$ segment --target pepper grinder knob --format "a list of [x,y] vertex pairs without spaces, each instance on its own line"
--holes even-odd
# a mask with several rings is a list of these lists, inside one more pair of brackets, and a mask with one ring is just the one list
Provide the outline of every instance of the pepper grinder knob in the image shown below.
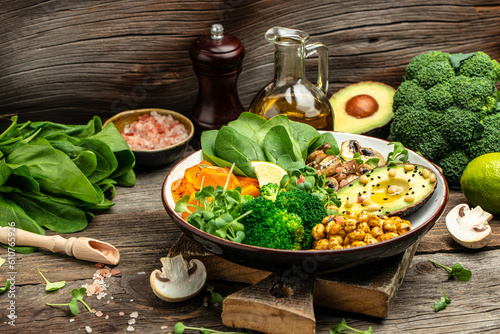
[[209,34],[203,35],[196,39],[191,46],[189,53],[193,64],[193,68],[198,80],[198,95],[191,113],[191,117],[195,126],[195,135],[192,144],[195,149],[200,149],[200,139],[202,131],[218,129],[237,118],[245,110],[238,96],[237,85],[238,76],[241,72],[245,50],[243,45],[239,39],[229,34],[224,33],[224,27],[220,24],[212,24]]

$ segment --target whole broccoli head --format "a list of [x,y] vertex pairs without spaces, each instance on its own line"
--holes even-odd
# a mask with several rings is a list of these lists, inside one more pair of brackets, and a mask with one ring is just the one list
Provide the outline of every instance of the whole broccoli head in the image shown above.
[[252,211],[239,220],[245,227],[245,235],[244,244],[275,249],[298,250],[302,247],[301,243],[304,235],[304,228],[301,218],[297,215],[278,208],[271,200],[259,196],[243,204],[242,212]]
[[299,189],[292,189],[294,190],[280,192],[276,199],[276,206],[280,209],[286,210],[287,212],[296,214],[301,218],[304,229],[304,236],[302,244],[302,249],[312,249],[313,238],[311,233],[314,226],[321,222],[326,215],[326,210],[322,202],[318,197]]
[[[450,186],[459,186],[457,175],[463,172],[465,159],[471,160],[475,156],[500,150],[500,133],[498,129],[500,109],[500,95],[495,85],[500,79],[500,64],[483,52],[467,54],[452,54],[439,51],[432,51],[417,56],[411,60],[406,69],[404,80],[395,93],[393,103],[394,117],[391,124],[391,140],[400,142],[407,147],[418,152],[436,164],[442,163],[444,173]],[[455,168],[450,161],[456,161]],[[454,150],[463,154],[454,153]]]

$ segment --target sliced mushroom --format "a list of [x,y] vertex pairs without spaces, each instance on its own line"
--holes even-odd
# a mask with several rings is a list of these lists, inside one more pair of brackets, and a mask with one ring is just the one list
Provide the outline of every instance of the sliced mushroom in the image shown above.
[[203,287],[207,278],[206,268],[201,261],[197,259],[193,259],[188,262],[183,259],[182,255],[178,255],[174,257],[168,257],[160,258],[163,266],[161,271],[157,269],[152,272],[150,276],[150,284],[157,297],[166,301],[173,302],[183,301],[192,297],[198,293]]
[[358,176],[361,175],[365,174],[373,170],[375,168],[372,165],[368,164],[360,164],[356,169],[356,173]]
[[359,150],[359,152],[363,161],[366,161],[371,158],[378,158],[379,160],[377,167],[381,167],[385,165],[386,163],[385,159],[383,155],[377,151],[370,148],[362,147]]
[[481,248],[488,244],[492,234],[491,228],[488,222],[493,217],[490,213],[486,212],[479,206],[477,206],[471,210],[467,204],[459,204],[452,209],[446,216],[446,226],[455,241],[461,245],[468,248]]
[[347,160],[353,158],[355,153],[360,152],[358,151],[362,148],[358,141],[354,140],[347,140],[342,143],[340,153],[343,159]]

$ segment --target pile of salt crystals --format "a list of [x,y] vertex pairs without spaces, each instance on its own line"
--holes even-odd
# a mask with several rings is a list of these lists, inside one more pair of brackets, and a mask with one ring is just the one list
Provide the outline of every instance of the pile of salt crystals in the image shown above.
[[138,117],[137,121],[125,127],[121,133],[123,137],[127,142],[130,148],[134,150],[148,150],[159,149],[174,145],[182,141],[188,137],[188,133],[184,125],[170,115],[163,115],[153,110],[150,114],[145,114]]
[[[102,268],[96,270],[93,276],[94,282],[91,284],[85,284],[84,286],[87,290],[87,296],[91,296],[95,294],[97,299],[101,299],[107,295],[106,291],[110,284],[104,280],[120,273],[120,270],[116,269],[111,269],[107,266],[103,266]],[[100,263],[99,266],[100,268]]]

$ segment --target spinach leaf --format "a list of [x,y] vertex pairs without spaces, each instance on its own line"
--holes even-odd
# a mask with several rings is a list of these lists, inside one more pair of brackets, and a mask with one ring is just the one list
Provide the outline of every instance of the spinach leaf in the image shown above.
[[[33,219],[26,214],[22,208],[12,201],[0,194],[0,216],[3,219],[0,219],[0,226],[6,227],[10,223],[15,223],[15,228],[17,228],[31,232],[44,235],[46,231],[38,225]],[[16,246],[12,248],[18,252],[26,254],[33,252],[36,248],[32,247]]]
[[228,123],[228,125],[236,130],[240,133],[250,138],[255,135],[258,131],[267,120],[262,117],[257,115],[250,112],[243,112],[237,119]]
[[11,181],[29,190],[36,192],[40,192],[40,185],[34,178],[31,172],[27,166],[23,165],[6,164],[10,169],[12,173],[9,179],[9,183]]
[[87,225],[87,218],[85,212],[74,205],[61,203],[55,201],[48,196],[40,195],[32,193],[16,190],[8,194],[8,197],[12,200],[24,210],[26,214],[30,216],[40,226],[44,226],[53,231],[60,233],[71,233],[83,230]]
[[1,159],[3,160],[0,160],[0,186],[6,183],[12,173],[11,168],[6,164],[5,159]]
[[284,156],[288,156],[293,161],[298,161],[303,159],[301,153],[295,146],[285,127],[281,125],[277,125],[270,129],[267,133],[264,139],[263,143],[265,154],[266,152],[267,160],[268,161],[276,164],[280,157]]
[[119,176],[114,179],[115,180],[117,185],[127,187],[131,187],[135,185],[136,181],[136,177],[135,173],[131,168],[130,170],[126,172],[126,173]]
[[[215,151],[215,141],[217,137],[219,130],[209,130],[203,132],[200,139],[201,143],[202,151],[204,159],[216,166],[225,167],[231,167],[233,164],[225,160],[218,157]],[[243,176],[248,176],[235,165],[233,171],[235,175]]]
[[256,178],[255,172],[250,162],[253,161],[266,161],[266,156],[264,151],[260,145],[249,138],[241,134],[232,128],[224,125],[219,131],[215,143],[215,151],[218,156],[223,159],[232,162],[248,176]]
[[97,162],[97,158],[95,153],[89,150],[83,150],[78,156],[72,159],[73,163],[79,168],[86,177],[88,177],[94,173],[98,164]]
[[89,181],[81,171],[75,165],[67,155],[60,151],[53,148],[46,139],[40,139],[36,144],[24,145],[12,152],[6,159],[8,164],[15,164],[27,166],[33,177],[40,185],[40,189],[49,193],[68,196],[80,199],[86,202],[97,204],[101,202],[99,196]]
[[307,124],[298,122],[290,122],[292,131],[292,135],[299,145],[303,160],[306,160],[308,155],[308,149],[320,136],[319,132],[313,127]]
[[96,183],[110,176],[118,167],[118,161],[115,155],[109,146],[104,142],[100,140],[92,138],[85,138],[78,141],[78,146],[91,151],[95,154],[96,160],[96,166],[92,174],[88,176],[88,180],[93,183]]
[[53,136],[57,136],[61,134],[64,134],[72,137],[81,138],[87,137],[101,130],[102,126],[102,123],[99,117],[95,117],[85,125],[70,125],[55,123],[49,121],[33,122],[28,122],[24,124],[19,124],[23,128],[19,130],[24,139],[25,138],[32,136],[36,133],[35,139],[52,139]]
[[324,143],[327,143],[332,147],[328,150],[331,152],[325,152],[328,154],[332,154],[338,156],[340,153],[340,149],[337,142],[335,138],[331,132],[327,132],[320,134],[319,138],[312,144],[309,146],[308,153],[309,154],[311,153]]
[[113,123],[109,123],[99,132],[89,138],[97,139],[108,145],[116,157],[118,164],[115,170],[111,173],[110,177],[117,177],[126,173],[135,166],[135,157],[124,138],[121,135],[119,131]]
[[[255,135],[251,138],[261,146],[263,146],[263,143],[265,136],[270,129],[278,125],[282,125],[286,130],[289,136],[291,136],[292,132],[291,122],[287,116],[281,114],[271,118],[264,123],[255,134]],[[300,151],[298,143],[296,144]]]

